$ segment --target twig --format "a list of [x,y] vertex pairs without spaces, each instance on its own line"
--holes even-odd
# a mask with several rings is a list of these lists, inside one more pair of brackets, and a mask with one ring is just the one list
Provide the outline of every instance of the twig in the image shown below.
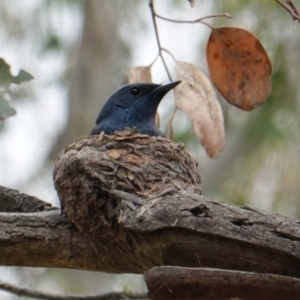
[[218,14],[207,16],[194,20],[179,20],[163,17],[165,16],[158,15],[156,12],[155,15],[156,17],[165,21],[176,23],[189,24],[201,23],[211,28],[212,29],[213,27],[207,23],[205,22],[203,22],[203,20],[211,18],[219,17],[223,17],[232,18],[230,17],[232,16],[227,13]]
[[231,18],[231,17],[228,13],[216,14],[208,16],[203,17],[195,20],[181,20],[171,19],[157,14],[154,8],[154,0],[149,0],[149,5],[153,22],[154,29],[158,47],[158,55],[152,63],[151,66],[154,64],[159,56],[162,60],[163,64],[168,76],[169,80],[172,81],[172,79],[168,68],[165,60],[162,54],[163,51],[171,55],[175,62],[174,56],[167,50],[161,46],[161,43],[159,37],[157,25],[156,18],[158,18],[162,20],[175,23],[190,24],[201,23],[207,26],[212,29],[214,28],[209,24],[203,21],[203,20],[211,18],[220,17],[224,17]]
[[[207,23],[203,21],[203,20],[211,18],[220,17],[224,17],[231,18],[231,16],[227,13],[218,14],[207,16],[194,20],[187,20],[183,21],[174,19],[167,18],[163,16],[157,14],[154,8],[154,0],[149,0],[149,5],[151,13],[154,29],[157,43],[158,47],[158,54],[157,56],[151,64],[150,66],[152,66],[156,61],[158,57],[161,57],[163,64],[167,74],[170,81],[172,81],[171,75],[168,68],[162,52],[165,52],[171,56],[176,63],[176,60],[172,53],[168,50],[162,47],[159,37],[157,25],[156,18],[158,18],[165,21],[176,23],[183,23],[181,24],[187,23],[191,24],[200,23],[205,25],[212,29],[213,29],[213,27]],[[177,111],[177,107],[175,107],[175,109],[170,118],[169,123],[168,121],[167,134],[168,138],[172,140],[172,137],[170,137],[170,134],[172,130],[172,126],[173,120]]]
[[152,64],[156,64],[155,63],[160,56],[160,54],[157,54],[157,56],[155,58],[149,66],[151,67],[154,65]]
[[20,297],[30,297],[35,299],[52,300],[119,300],[128,299],[126,300],[135,299],[135,300],[142,299],[149,299],[146,294],[136,294],[114,293],[109,293],[101,295],[87,296],[66,296],[50,294],[40,292],[33,290],[29,290],[25,288],[21,288],[2,281],[0,281],[0,289],[11,293],[16,295]]
[[296,21],[300,22],[300,15],[298,10],[294,4],[292,0],[286,0],[286,3],[282,2],[282,0],[274,0],[283,7],[293,18],[293,20],[298,20]]
[[170,51],[165,48],[161,48],[161,50],[165,52],[171,56],[174,61],[175,63],[176,61],[176,60],[174,56]]
[[172,78],[167,66],[167,65],[164,58],[162,54],[162,48],[159,37],[157,25],[156,20],[156,13],[155,13],[153,0],[149,0],[149,5],[151,12],[151,14],[153,22],[154,29],[158,47],[159,55],[161,58],[166,71],[168,76],[169,80],[172,81]]
[[296,15],[299,16],[299,14],[298,10],[294,4],[292,0],[286,0],[287,4],[290,5],[291,8]]

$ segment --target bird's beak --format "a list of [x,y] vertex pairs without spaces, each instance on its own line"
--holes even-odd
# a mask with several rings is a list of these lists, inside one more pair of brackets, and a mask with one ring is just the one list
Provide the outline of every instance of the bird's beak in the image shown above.
[[182,82],[180,81],[175,81],[164,85],[162,85],[156,88],[153,92],[154,93],[157,95],[159,95],[161,98],[162,99],[168,92],[174,88],[180,83]]
[[154,117],[152,118],[154,118],[157,108],[159,104],[163,98],[167,93],[178,85],[181,81],[176,81],[163,85],[161,85],[156,88],[149,93],[146,99],[147,104],[146,105],[149,112],[151,109],[151,114],[150,112],[148,113]]

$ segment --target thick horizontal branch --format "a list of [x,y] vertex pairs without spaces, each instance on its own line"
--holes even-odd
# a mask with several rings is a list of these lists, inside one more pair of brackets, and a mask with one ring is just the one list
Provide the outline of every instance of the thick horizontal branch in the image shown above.
[[295,299],[299,298],[300,280],[284,276],[269,274],[264,274],[236,271],[221,270],[200,268],[162,267],[156,267],[146,272],[145,278],[149,291],[149,295],[152,300],[179,300],[183,299],[188,300],[205,300],[234,299],[252,300],[267,299],[278,300]]
[[136,210],[129,210],[118,225],[103,227],[99,236],[95,237],[86,236],[76,230],[65,217],[60,215],[60,211],[51,211],[31,213],[0,213],[0,265],[69,268],[119,273],[143,273],[151,268],[156,266],[167,265],[190,267],[203,267],[283,275],[300,278],[300,226],[297,220],[279,215],[266,213],[246,207],[242,208],[235,207],[197,195],[186,195],[182,194],[175,197],[166,197],[158,200],[154,200]]
[[[0,265],[22,266],[43,267],[54,267],[82,269],[97,269],[97,264],[94,259],[95,251],[92,241],[75,230],[67,219],[60,215],[60,210],[55,211],[31,213],[0,213]],[[96,267],[91,268],[92,264]]]
[[52,207],[51,204],[41,200],[36,197],[20,193],[16,190],[11,189],[1,186],[0,187],[0,212],[28,212],[45,211],[57,209]]

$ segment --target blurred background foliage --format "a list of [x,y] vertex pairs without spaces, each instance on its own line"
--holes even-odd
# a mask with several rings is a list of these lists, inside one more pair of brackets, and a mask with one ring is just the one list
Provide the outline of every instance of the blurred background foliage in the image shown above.
[[[22,68],[34,76],[35,80],[20,86],[12,86],[12,103],[18,114],[0,123],[0,185],[16,188],[58,205],[58,201],[52,183],[53,162],[59,150],[79,136],[88,134],[93,126],[100,107],[109,96],[124,83],[129,68],[140,65],[149,65],[158,53],[147,1],[121,0],[26,0],[12,0],[0,2],[0,56],[11,66],[14,76]],[[188,119],[179,111],[174,122],[175,140],[182,142],[197,156],[204,194],[220,200],[239,205],[245,204],[291,216],[300,217],[300,192],[299,117],[300,39],[299,32],[300,24],[292,19],[274,0],[251,1],[223,0],[225,1],[197,0],[195,8],[191,9],[187,0],[155,1],[157,11],[162,15],[179,19],[195,19],[205,15],[226,12],[232,15],[232,19],[221,18],[207,21],[214,26],[234,26],[248,30],[255,34],[266,49],[273,64],[272,84],[273,88],[271,95],[265,104],[251,112],[244,112],[230,105],[218,95],[224,111],[226,131],[226,149],[217,160],[209,159],[194,136]],[[15,283],[57,292],[92,293],[126,289],[144,290],[140,276],[128,277],[70,270],[56,270],[1,267],[0,277]],[[211,30],[201,24],[191,25],[172,24],[159,20],[158,25],[163,46],[172,52],[177,59],[195,63],[207,73],[205,46]],[[163,129],[172,110],[173,104],[170,96],[162,102],[160,109]],[[161,63],[157,62],[153,68],[153,79],[158,83],[168,81]],[[1,292],[0,299],[14,299],[11,295]],[[172,59],[166,55],[169,68],[173,71]],[[300,0],[295,1],[296,6],[300,8]]]

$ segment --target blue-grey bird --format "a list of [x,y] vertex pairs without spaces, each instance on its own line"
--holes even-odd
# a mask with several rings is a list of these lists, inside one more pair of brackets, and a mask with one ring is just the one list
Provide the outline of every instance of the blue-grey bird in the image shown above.
[[127,127],[131,128],[136,127],[140,133],[155,136],[166,136],[155,126],[155,116],[159,103],[166,94],[180,83],[180,80],[163,85],[148,83],[140,83],[130,84],[123,87],[111,96],[104,105],[97,118],[96,125],[92,131],[91,135],[99,134],[103,130],[105,134],[112,135],[116,130],[121,131]]

